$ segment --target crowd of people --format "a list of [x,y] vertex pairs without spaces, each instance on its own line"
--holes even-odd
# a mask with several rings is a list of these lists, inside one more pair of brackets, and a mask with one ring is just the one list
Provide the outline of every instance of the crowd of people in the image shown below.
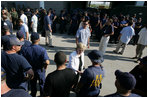
[[[17,10],[12,7],[10,12],[6,8],[2,9],[1,30],[2,31],[1,36],[2,47],[1,58],[1,96],[8,97],[32,97],[36,97],[37,91],[37,80],[39,81],[40,93],[40,97],[68,97],[71,91],[75,92],[78,97],[95,97],[99,96],[102,85],[102,81],[105,75],[104,69],[102,64],[107,46],[108,42],[113,42],[118,45],[113,52],[122,55],[127,45],[132,39],[133,45],[137,45],[136,50],[136,55],[132,59],[137,59],[136,62],[140,59],[140,63],[133,69],[129,72],[123,72],[117,69],[115,72],[116,79],[115,84],[117,90],[114,94],[106,95],[106,97],[134,97],[147,96],[147,56],[142,58],[142,53],[144,49],[147,45],[147,24],[142,24],[142,20],[139,16],[138,20],[135,13],[132,17],[128,15],[124,16],[123,14],[110,16],[106,13],[103,13],[99,10],[92,11],[88,10],[74,9],[69,12],[65,9],[62,10],[59,16],[56,15],[56,11],[51,8],[46,11],[46,9],[35,9]],[[60,51],[56,53],[55,52],[54,61],[56,64],[56,70],[48,74],[47,77],[45,75],[47,68],[50,63],[50,59],[45,48],[39,45],[40,40],[39,31],[44,38],[45,36],[45,45],[50,48],[54,48],[52,34],[57,32],[57,27],[58,22],[60,24],[59,31],[61,34],[66,33],[69,35],[75,35],[76,41],[76,50],[71,53],[69,57],[69,61],[66,66],[67,58],[64,52]],[[90,48],[90,38],[96,39],[100,42],[98,50],[93,50],[87,54],[88,57],[92,63],[92,65],[85,69],[84,64],[85,61],[84,56],[85,49]],[[27,94],[29,86],[31,89],[31,95]],[[70,24],[69,28],[67,28],[66,24]],[[13,31],[17,31],[16,35]],[[118,51],[122,48],[121,52]]]

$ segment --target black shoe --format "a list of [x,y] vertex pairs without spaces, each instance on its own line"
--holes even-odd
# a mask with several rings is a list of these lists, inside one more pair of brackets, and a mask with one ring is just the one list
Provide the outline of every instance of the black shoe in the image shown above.
[[124,53],[119,52],[118,54],[122,55]]
[[133,57],[130,59],[137,59],[139,57]]
[[50,46],[48,47],[54,48],[54,46]]
[[114,50],[112,51],[117,54],[118,52]]
[[47,46],[50,44],[46,43],[46,47]]

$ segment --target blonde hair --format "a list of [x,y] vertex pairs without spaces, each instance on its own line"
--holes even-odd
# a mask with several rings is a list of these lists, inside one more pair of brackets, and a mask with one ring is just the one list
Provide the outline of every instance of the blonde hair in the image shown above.
[[76,49],[81,49],[85,50],[86,48],[86,46],[82,43],[78,43]]

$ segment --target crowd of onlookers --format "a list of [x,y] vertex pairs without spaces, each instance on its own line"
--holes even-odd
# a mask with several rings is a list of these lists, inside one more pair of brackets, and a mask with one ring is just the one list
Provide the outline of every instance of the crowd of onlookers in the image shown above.
[[[117,69],[115,72],[116,79],[115,84],[117,90],[114,94],[106,95],[106,97],[134,97],[147,96],[147,56],[142,58],[142,53],[144,49],[147,45],[147,24],[142,24],[142,20],[139,16],[137,19],[136,14],[130,16],[129,14],[125,16],[123,14],[110,16],[106,13],[101,12],[101,10],[90,10],[74,9],[70,11],[66,9],[61,10],[61,12],[59,16],[56,15],[56,11],[51,8],[47,10],[42,8],[38,9],[32,9],[28,8],[23,10],[12,8],[9,12],[6,8],[2,9],[1,28],[1,40],[2,44],[1,61],[1,97],[35,97],[37,92],[37,80],[39,81],[40,95],[42,97],[68,97],[71,91],[75,92],[77,97],[95,97],[99,96],[102,85],[102,81],[105,75],[104,69],[102,63],[104,60],[103,56],[107,47],[109,41],[117,44],[117,48],[113,51],[114,53],[123,54],[124,50],[128,43],[132,40],[133,45],[137,45],[136,52],[136,56],[132,58],[137,60],[136,62],[140,61],[140,63],[133,69],[129,72],[123,72]],[[75,35],[76,39],[76,50],[71,53],[69,57],[68,65],[66,65],[67,61],[67,58],[64,52],[60,51],[56,53],[55,52],[54,61],[57,67],[56,70],[48,74],[47,77],[45,75],[47,68],[50,63],[50,59],[48,56],[46,49],[39,45],[40,40],[39,31],[44,38],[45,36],[45,45],[49,46],[49,48],[55,48],[52,44],[53,39],[52,38],[52,34],[58,32],[62,34],[66,33],[69,35]],[[90,42],[90,38],[99,40],[99,50],[93,50],[87,54],[88,57],[93,64],[86,69],[84,67],[84,53],[86,48],[90,48],[89,44]],[[27,93],[29,86],[32,94]],[[58,29],[56,24],[60,24]],[[121,52],[118,52],[120,48],[122,48]],[[17,31],[14,35],[14,30]],[[69,25],[69,28],[66,26]]]

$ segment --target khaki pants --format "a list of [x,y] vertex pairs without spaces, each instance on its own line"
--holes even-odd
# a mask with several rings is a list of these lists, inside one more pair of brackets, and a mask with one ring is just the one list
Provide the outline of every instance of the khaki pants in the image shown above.
[[[49,46],[52,46],[52,32],[51,32],[48,30],[46,30],[45,41],[45,43],[49,44]],[[48,41],[47,42],[47,40],[48,40]]]
[[104,54],[106,50],[110,37],[111,36],[106,37],[102,36],[99,46],[99,51],[100,51]]
[[120,48],[122,48],[121,53],[123,54],[124,51],[127,45],[128,44],[122,43],[124,42],[119,41],[119,43],[118,43],[115,51],[118,52]]
[[136,57],[141,58],[142,54],[143,51],[146,46],[147,45],[138,44],[136,48]]

